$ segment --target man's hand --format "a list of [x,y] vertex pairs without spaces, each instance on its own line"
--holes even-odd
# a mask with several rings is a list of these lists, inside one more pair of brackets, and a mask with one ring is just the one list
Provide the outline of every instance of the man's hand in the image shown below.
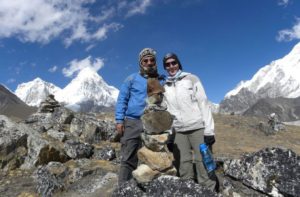
[[120,142],[120,139],[123,135],[124,129],[124,125],[121,123],[117,123],[116,126],[116,130],[117,130],[113,136],[112,135],[111,141],[114,142]]
[[116,129],[119,135],[122,136],[124,131],[124,124],[122,123],[117,123],[116,125]]

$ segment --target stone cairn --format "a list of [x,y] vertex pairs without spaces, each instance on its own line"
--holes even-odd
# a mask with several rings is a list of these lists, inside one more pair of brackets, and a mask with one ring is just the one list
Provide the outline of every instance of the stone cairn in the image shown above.
[[60,107],[60,105],[58,101],[56,101],[53,94],[49,94],[46,99],[42,102],[41,103],[39,108],[39,112],[45,113],[50,112],[52,113],[56,107]]
[[167,140],[168,140],[173,119],[170,113],[166,111],[166,107],[162,105],[164,88],[159,83],[158,79],[154,78],[149,78],[147,82],[148,105],[147,106],[142,117],[141,118],[143,123],[144,131],[141,135],[142,140],[144,145],[137,153],[140,164],[137,169],[132,172],[133,176],[138,183],[149,183],[154,179],[162,175],[171,175],[175,176],[177,172],[175,167],[173,165],[173,154],[168,150],[167,145]]

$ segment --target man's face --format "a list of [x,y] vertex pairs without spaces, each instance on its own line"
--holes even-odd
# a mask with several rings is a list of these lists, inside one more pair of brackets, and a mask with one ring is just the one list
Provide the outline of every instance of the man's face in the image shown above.
[[143,68],[146,73],[150,75],[153,74],[155,74],[157,72],[156,65],[156,61],[154,57],[152,56],[147,56],[143,58],[141,62]]
[[152,56],[147,56],[143,58],[142,61],[142,66],[146,68],[149,67],[157,66],[156,65],[156,61],[154,57]]

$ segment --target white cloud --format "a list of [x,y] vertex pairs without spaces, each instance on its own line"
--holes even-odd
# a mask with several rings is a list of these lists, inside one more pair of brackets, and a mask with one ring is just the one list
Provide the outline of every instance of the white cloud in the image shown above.
[[13,78],[9,78],[11,79],[8,79],[6,83],[9,84],[13,83],[17,80]]
[[107,38],[107,35],[109,31],[117,31],[121,28],[124,27],[120,24],[116,23],[112,23],[108,25],[105,24],[92,34],[88,33],[86,27],[82,26],[82,25],[77,28],[72,36],[68,38],[66,38],[64,42],[65,42],[66,46],[70,46],[74,40],[81,40],[86,42],[92,40],[103,40]]
[[278,5],[283,6],[287,6],[289,4],[290,0],[278,0]]
[[293,29],[286,29],[279,31],[277,38],[278,41],[290,41],[296,39],[300,39],[300,18],[297,18],[297,20],[295,24],[292,28]]
[[84,43],[103,40],[107,38],[109,32],[115,32],[124,26],[115,20],[121,16],[129,17],[138,14],[144,14],[151,3],[151,0],[128,0],[96,2],[96,0],[1,0],[0,7],[0,38],[9,38],[13,37],[18,39],[23,42],[36,42],[46,44],[55,38],[61,38],[68,48],[74,41],[79,41]]
[[52,73],[57,72],[55,71],[59,68],[56,66],[54,66],[49,69],[47,70]]
[[128,17],[138,14],[143,14],[145,13],[147,8],[151,5],[151,0],[138,0],[131,2],[128,7],[130,8],[129,9],[126,15],[126,17]]
[[63,71],[64,76],[68,77],[72,77],[75,73],[77,73],[83,69],[88,67],[91,68],[96,71],[100,70],[104,65],[104,60],[101,58],[94,58],[94,59],[90,56],[87,57],[87,58],[80,60],[75,59],[70,62],[68,68],[63,68],[62,73]]
[[87,52],[94,48],[96,45],[95,44],[91,44],[85,48],[86,53]]

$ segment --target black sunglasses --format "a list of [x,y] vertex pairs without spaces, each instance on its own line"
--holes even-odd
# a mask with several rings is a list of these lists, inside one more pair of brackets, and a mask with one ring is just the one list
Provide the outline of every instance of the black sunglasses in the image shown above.
[[150,58],[146,59],[143,59],[143,62],[146,63],[150,62],[153,63],[155,62],[155,58]]
[[176,61],[171,61],[173,62],[169,62],[164,64],[166,68],[167,67],[170,67],[171,65],[174,66],[178,64]]

